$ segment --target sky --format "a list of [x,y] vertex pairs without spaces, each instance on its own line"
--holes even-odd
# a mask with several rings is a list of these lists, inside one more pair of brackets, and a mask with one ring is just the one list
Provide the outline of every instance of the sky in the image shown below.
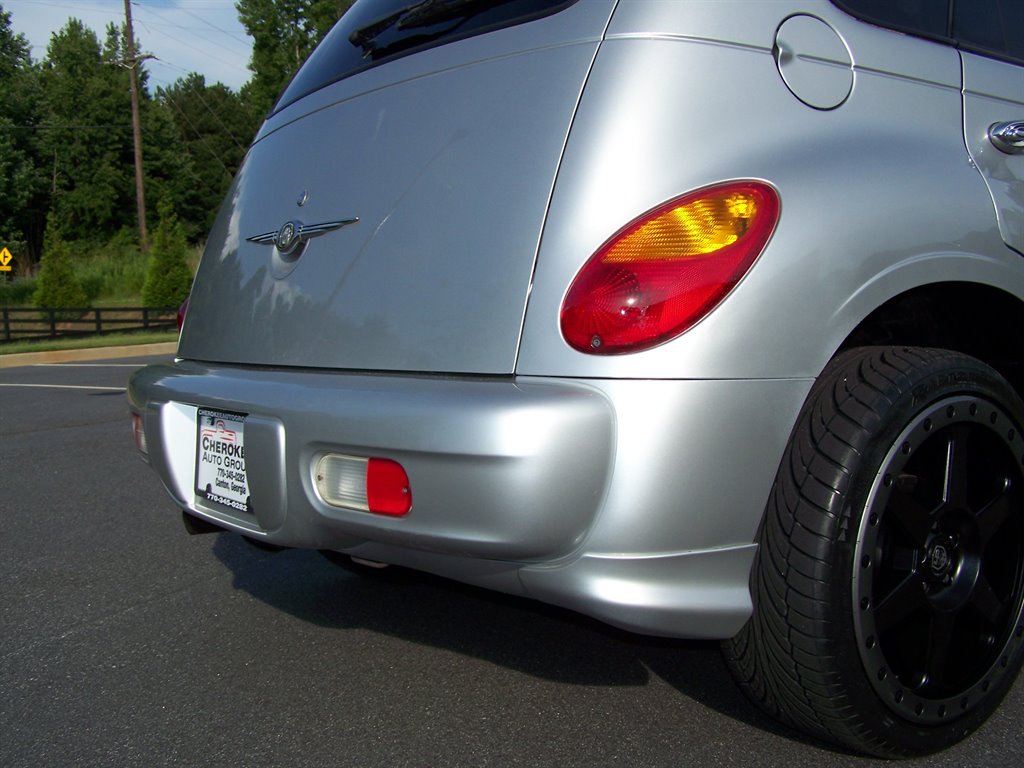
[[[209,86],[218,81],[237,91],[251,77],[247,65],[251,50],[251,40],[238,20],[233,0],[132,0],[131,4],[134,34],[140,45],[140,53],[156,56],[142,64],[149,75],[149,87],[152,92],[158,86],[167,86],[191,72],[203,73]],[[11,25],[14,32],[24,34],[31,46],[31,56],[36,62],[44,59],[51,35],[64,26],[69,18],[76,17],[94,31],[102,44],[108,23],[124,24],[124,0],[0,0],[0,6],[11,15]]]

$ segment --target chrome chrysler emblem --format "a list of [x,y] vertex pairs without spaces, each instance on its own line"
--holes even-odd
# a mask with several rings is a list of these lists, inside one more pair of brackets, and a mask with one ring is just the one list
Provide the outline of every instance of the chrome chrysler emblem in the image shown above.
[[308,225],[296,220],[291,220],[286,222],[277,230],[249,237],[247,241],[259,244],[274,245],[282,256],[288,256],[294,254],[301,249],[308,240],[359,221],[357,217]]
[[931,551],[930,562],[931,567],[936,573],[941,572],[948,567],[950,560],[949,554],[943,545],[938,545]]

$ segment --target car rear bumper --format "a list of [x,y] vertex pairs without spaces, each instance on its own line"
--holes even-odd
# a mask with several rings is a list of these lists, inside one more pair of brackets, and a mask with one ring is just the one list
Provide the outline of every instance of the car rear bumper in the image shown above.
[[[548,558],[569,552],[580,543],[600,502],[610,471],[614,426],[609,402],[588,386],[568,383],[520,383],[509,380],[447,379],[228,368],[181,362],[144,369],[132,379],[129,392],[133,408],[143,415],[149,447],[149,460],[177,502],[197,516],[281,546],[339,549],[364,539],[418,549],[470,557],[523,561]],[[246,461],[254,514],[231,511],[197,497],[194,487],[196,457],[195,408],[206,407],[246,414]],[[402,519],[393,519],[328,505],[315,490],[314,473],[319,458],[328,453],[396,460],[407,470],[413,496],[413,509]]]
[[[632,630],[672,636],[726,637],[737,631],[750,612],[747,582],[757,524],[793,419],[810,385],[806,380],[726,381],[622,381],[386,375],[214,365],[180,361],[137,371],[128,388],[131,407],[143,420],[148,448],[146,457],[178,504],[193,515],[255,539],[282,546],[327,549],[419,569],[564,606]],[[327,505],[316,490],[315,467],[325,453],[392,459],[407,471],[413,502],[407,516],[390,517]],[[236,512],[206,501],[195,492],[198,407],[245,414],[245,460],[253,513]]]

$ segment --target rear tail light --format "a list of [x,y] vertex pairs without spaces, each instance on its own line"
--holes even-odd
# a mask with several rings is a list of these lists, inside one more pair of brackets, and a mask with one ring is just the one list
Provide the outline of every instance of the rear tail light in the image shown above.
[[133,435],[136,447],[139,452],[144,455],[148,455],[148,447],[143,417],[139,414],[133,413],[131,416],[132,421]]
[[180,335],[187,313],[189,302],[189,298],[187,297],[180,305],[177,311],[176,320],[177,329]]
[[389,516],[403,516],[410,511],[412,503],[410,483],[404,468],[398,463],[389,459],[356,457],[339,454],[327,454],[317,461],[314,473],[317,491],[321,498],[332,506],[369,512]]
[[615,234],[583,266],[570,286],[561,308],[561,330],[566,341],[580,352],[603,355],[629,353],[653,347],[685,332],[714,309],[748,271],[766,245],[778,221],[780,206],[776,191],[764,182],[742,181],[713,186],[676,198],[642,215]]

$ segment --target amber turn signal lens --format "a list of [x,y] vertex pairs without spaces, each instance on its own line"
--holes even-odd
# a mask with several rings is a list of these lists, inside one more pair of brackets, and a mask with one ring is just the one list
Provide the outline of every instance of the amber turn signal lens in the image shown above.
[[639,217],[615,234],[589,259],[574,279],[561,308],[562,335],[573,348],[591,354],[617,354],[644,350],[680,335],[712,311],[742,278],[766,246],[778,220],[780,207],[776,191],[764,182],[742,181],[702,189],[672,200]]

